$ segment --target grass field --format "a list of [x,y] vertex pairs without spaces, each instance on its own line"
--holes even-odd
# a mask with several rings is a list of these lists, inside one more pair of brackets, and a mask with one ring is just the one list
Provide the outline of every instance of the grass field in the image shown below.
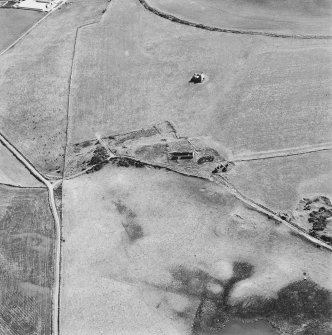
[[51,333],[51,290],[53,283],[53,219],[49,209],[47,190],[40,190],[22,189],[0,186],[0,289],[0,329],[4,335],[46,335]]
[[[95,137],[95,131],[106,134],[119,133],[149,125],[158,121],[169,120],[174,122],[180,135],[196,136],[209,134],[211,130],[206,127],[216,114],[216,103],[224,98],[226,92],[241,70],[253,46],[258,47],[262,42],[259,38],[255,41],[249,38],[206,32],[172,23],[149,13],[135,0],[111,1],[109,9],[100,24],[81,29],[78,38],[73,73],[71,96],[70,125],[69,131],[71,142],[79,141]],[[197,87],[187,83],[195,71],[203,71],[209,76],[206,84]]]
[[71,72],[71,66],[77,27],[99,19],[107,5],[107,0],[88,1],[78,0],[66,4],[52,14],[17,45],[0,58],[0,118],[1,128],[9,140],[13,141],[22,152],[43,172],[50,172],[61,175],[62,170],[66,125],[69,80]]
[[184,0],[180,1],[172,0],[146,0],[153,7],[162,11],[193,22],[224,28],[251,30],[256,30],[289,34],[297,34],[328,35],[332,33],[330,21],[332,16],[332,8],[331,3],[327,0],[319,1],[311,0],[307,1],[295,0],[287,0],[281,1],[265,0],[261,1],[253,0],[242,0],[238,1],[226,0]]
[[332,164],[331,151],[326,151],[302,155],[239,163],[230,172],[229,177],[230,181],[244,194],[265,204],[269,207],[282,211],[295,209],[298,201],[305,197],[320,195],[324,195],[332,199],[332,191],[331,174]]
[[219,114],[214,121],[218,124],[222,124],[222,143],[232,148],[234,152],[269,150],[323,143],[331,141],[331,80],[331,44],[326,42],[280,41],[268,41],[272,43],[259,53],[243,73],[242,77],[224,101],[220,101],[218,106]]
[[39,12],[34,11],[20,10],[0,8],[0,52],[12,43],[18,38],[36,22],[41,18],[42,18],[44,14]]
[[[289,233],[287,229],[246,208],[223,189],[211,183],[161,170],[124,168],[117,168],[109,165],[97,172],[64,182],[64,240],[63,253],[61,331],[63,335],[90,334],[190,334],[192,325],[195,321],[202,330],[211,318],[224,315],[243,316],[246,320],[258,317],[263,317],[288,327],[288,332],[299,328],[297,324],[319,322],[324,326],[328,312],[328,303],[325,299],[317,303],[323,306],[310,316],[304,301],[311,295],[314,307],[320,293],[329,298],[328,290],[332,288],[330,280],[330,254]],[[297,293],[299,297],[305,297],[303,301],[293,300],[293,309],[302,317],[296,321],[292,313],[284,314],[284,307]],[[205,306],[200,319],[194,316],[200,302]],[[271,302],[276,304],[277,308],[271,312]],[[303,281],[303,272],[309,278],[307,282]]]
[[32,176],[26,168],[11,154],[7,148],[5,148],[0,142],[0,183],[8,184],[27,187],[43,187],[43,184],[37,180],[34,176]]
[[[204,135],[211,136],[233,151],[277,149],[324,142],[330,139],[331,119],[329,113],[331,106],[330,44],[326,41],[302,41],[245,36],[208,32],[174,23],[160,18],[145,10],[135,0],[115,1],[111,2],[109,10],[100,24],[81,29],[78,37],[72,83],[69,133],[71,142],[80,141],[95,137],[95,132],[106,134],[119,133],[162,120],[169,120],[174,122],[181,135],[194,136]],[[200,86],[189,85],[188,81],[194,71],[204,71],[208,77],[207,82]]]

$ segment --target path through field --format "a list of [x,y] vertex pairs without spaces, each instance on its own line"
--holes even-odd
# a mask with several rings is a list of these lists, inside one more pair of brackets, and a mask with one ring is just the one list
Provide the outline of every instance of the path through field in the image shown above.
[[239,154],[234,154],[232,161],[235,162],[248,161],[266,159],[299,155],[305,154],[322,151],[332,150],[332,143],[323,143],[321,144],[301,147],[289,148],[277,150],[265,151],[249,153]]

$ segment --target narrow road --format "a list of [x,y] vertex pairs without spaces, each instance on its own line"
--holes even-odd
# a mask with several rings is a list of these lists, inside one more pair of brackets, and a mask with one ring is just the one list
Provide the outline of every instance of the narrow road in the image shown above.
[[54,219],[55,227],[55,260],[54,281],[52,305],[52,335],[58,335],[59,313],[59,303],[60,281],[60,266],[61,244],[61,230],[60,219],[56,208],[54,196],[54,185],[49,180],[45,179],[43,175],[24,157],[22,153],[17,149],[0,133],[0,141],[31,173],[47,187],[48,191],[48,195],[50,208]]
[[276,150],[263,151],[250,153],[239,154],[234,156],[232,160],[234,162],[250,161],[257,160],[270,159],[272,158],[292,156],[300,155],[317,152],[322,151],[332,150],[332,143],[323,143],[321,144],[308,146],[291,148]]
[[240,192],[227,180],[223,176],[219,175],[213,175],[212,179],[215,183],[220,184],[226,187],[229,191],[231,193],[237,198],[244,203],[257,211],[264,214],[285,225],[292,230],[314,244],[326,249],[332,251],[332,247],[324,242],[310,235],[303,230],[302,230],[294,224],[283,219],[279,215],[273,211],[253,200],[247,197]]
[[96,138],[101,145],[105,148],[109,155],[110,160],[111,158],[115,158],[116,156],[111,150],[101,137],[102,136],[98,133],[95,134]]
[[226,33],[240,34],[255,35],[278,38],[306,39],[332,39],[332,36],[328,35],[315,35],[293,34],[283,34],[271,32],[246,30],[236,29],[223,28],[197,23],[190,21],[185,20],[175,16],[161,11],[149,5],[146,0],[138,0],[145,9],[162,18],[181,24],[205,30]]
[[[276,213],[270,209],[259,203],[245,196],[232,185],[226,178],[221,175],[217,174],[211,174],[211,177],[208,179],[204,177],[195,175],[190,173],[191,172],[186,173],[178,171],[170,166],[161,164],[156,164],[152,162],[144,161],[131,156],[121,155],[115,155],[111,151],[98,134],[96,134],[98,141],[107,149],[110,154],[108,161],[116,159],[127,158],[146,166],[150,166],[156,168],[163,168],[186,176],[199,178],[205,180],[209,180],[225,187],[232,194],[242,202],[257,211],[285,225],[298,234],[302,236],[309,241],[315,245],[332,251],[332,247],[326,243],[308,234],[304,229],[302,230],[299,225],[296,224],[283,219]],[[73,176],[70,178],[75,178],[76,176]],[[77,176],[80,175],[82,174],[80,172]]]

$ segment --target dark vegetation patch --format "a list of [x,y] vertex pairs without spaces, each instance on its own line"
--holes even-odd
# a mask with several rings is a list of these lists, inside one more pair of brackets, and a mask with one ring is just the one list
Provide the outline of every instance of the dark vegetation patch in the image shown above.
[[[108,162],[109,161],[104,161],[100,163],[93,166],[88,170],[85,172],[88,174],[101,170]],[[85,171],[85,169],[82,169],[82,171]]]
[[332,243],[332,239],[331,232],[329,225],[331,225],[332,211],[332,206],[331,202],[328,197],[322,196],[318,196],[311,199],[307,198],[301,200],[296,210],[298,212],[307,219],[308,223],[313,227],[308,231],[310,235],[320,239],[330,244]]
[[137,215],[130,209],[120,201],[116,202],[113,202],[117,209],[120,214],[124,216],[125,220],[121,222],[123,227],[125,230],[128,236],[130,241],[133,242],[137,241],[139,239],[144,237],[144,233],[143,229],[139,223],[138,225],[137,219]]
[[276,306],[275,311],[284,318],[291,320],[295,323],[299,323],[303,322],[303,319],[316,319],[327,320],[332,317],[332,297],[331,292],[319,286],[315,283],[309,280],[303,280],[292,283],[279,291],[276,301]]
[[[232,307],[230,311],[233,316],[240,317],[246,319],[251,319],[264,318],[279,323],[286,323],[294,327],[301,328],[303,324],[307,324],[303,334],[310,334],[315,327],[313,325],[319,324],[322,330],[321,334],[325,334],[325,328],[324,323],[326,323],[332,318],[332,297],[331,292],[319,286],[315,283],[309,280],[302,280],[290,284],[279,291],[276,298],[267,299],[255,296],[251,297]],[[330,334],[328,331],[326,334]]]
[[91,145],[91,141],[87,141],[89,140],[82,142],[78,144],[75,145],[79,145],[84,148],[87,147]]
[[[281,289],[277,294],[277,298],[271,298],[267,299],[263,297],[253,296],[246,298],[241,302],[234,305],[229,304],[229,298],[232,291],[237,283],[252,276],[254,272],[254,268],[251,264],[244,262],[237,262],[233,264],[233,277],[226,281],[222,281],[199,269],[195,270],[190,270],[182,266],[178,267],[172,271],[173,281],[171,289],[179,293],[196,297],[200,299],[200,303],[197,309],[192,328],[192,334],[214,334],[220,332],[229,318],[240,318],[248,320],[262,319],[266,319],[275,323],[285,324],[297,329],[301,329],[304,324],[306,324],[303,334],[313,334],[315,324],[319,324],[320,331],[316,334],[331,334],[326,325],[332,316],[332,296],[330,292],[309,280],[305,280],[294,282]],[[211,292],[209,288],[211,284],[218,285],[223,288],[218,292]]]
[[213,162],[214,160],[214,156],[210,155],[205,156],[201,157],[197,160],[197,164],[201,165],[202,164],[206,163],[207,162]]
[[[230,293],[237,282],[250,277],[253,273],[253,267],[251,264],[244,262],[235,262],[233,265],[233,270],[234,274],[232,278],[226,281],[222,281],[212,276],[208,273],[200,269],[190,270],[182,266],[178,267],[171,272],[174,280],[173,287],[177,292],[200,298],[200,303],[196,313],[192,328],[192,334],[199,334],[202,332],[214,333],[220,331],[228,320],[230,309],[228,302]],[[220,290],[214,291],[210,289],[213,287],[220,287]]]
[[146,164],[143,163],[133,159],[125,157],[120,157],[112,160],[113,164],[114,164],[119,167],[130,167],[141,168],[145,166]]
[[54,194],[55,202],[57,209],[58,212],[61,217],[62,213],[62,184],[61,184],[56,188],[54,190]]
[[102,146],[98,146],[94,151],[92,157],[88,163],[88,166],[99,165],[104,162],[108,160],[108,154],[107,150],[103,147]]

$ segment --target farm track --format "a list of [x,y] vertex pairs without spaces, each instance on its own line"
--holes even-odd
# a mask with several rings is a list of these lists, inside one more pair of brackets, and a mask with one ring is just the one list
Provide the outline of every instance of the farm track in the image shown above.
[[0,186],[4,186],[9,187],[20,189],[44,189],[48,187],[36,186],[23,186],[15,184],[4,183],[0,182]]
[[280,223],[282,223],[295,232],[316,245],[328,250],[332,251],[332,247],[324,242],[306,233],[307,232],[296,224],[291,222],[292,221],[287,221],[283,219],[276,213],[270,209],[263,205],[251,199],[244,195],[239,191],[225,178],[219,175],[215,175],[217,176],[212,179],[217,183],[227,187],[228,191],[238,198],[241,201],[250,207],[259,212]]
[[237,29],[221,28],[193,22],[182,19],[170,14],[161,11],[149,5],[146,0],[138,0],[145,9],[158,16],[171,21],[177,23],[205,30],[224,33],[240,34],[249,35],[254,35],[270,37],[277,38],[305,39],[332,39],[332,35],[315,35],[293,34],[280,34],[271,32],[257,31]]
[[271,159],[281,157],[285,157],[292,156],[301,155],[318,152],[332,150],[332,143],[324,143],[322,144],[309,146],[301,147],[290,148],[286,149],[256,152],[252,153],[236,155],[233,157],[232,161],[235,162],[251,161],[258,160]]
[[[332,247],[326,243],[308,234],[307,232],[294,222],[290,222],[281,218],[279,215],[272,210],[250,198],[244,195],[239,191],[225,178],[219,174],[211,175],[211,178],[207,179],[193,174],[187,173],[181,171],[175,170],[168,166],[155,164],[151,162],[144,161],[128,156],[115,156],[112,152],[112,156],[107,160],[112,161],[117,159],[126,158],[143,165],[152,167],[161,169],[160,168],[175,172],[185,176],[199,178],[199,179],[208,180],[220,185],[222,185],[232,194],[239,200],[248,206],[270,218],[274,219],[275,221],[283,224],[312,243],[325,249],[332,251]],[[104,142],[99,139],[99,143],[106,148],[110,150]]]
[[59,295],[60,289],[59,282],[58,278],[60,278],[60,266],[61,244],[61,230],[60,219],[56,208],[54,194],[54,184],[45,178],[20,151],[16,148],[0,133],[0,142],[27,168],[30,172],[33,175],[47,187],[48,191],[48,195],[49,205],[54,219],[55,229],[55,257],[54,284],[52,298],[52,334],[57,335],[58,333],[58,329],[59,301]]

